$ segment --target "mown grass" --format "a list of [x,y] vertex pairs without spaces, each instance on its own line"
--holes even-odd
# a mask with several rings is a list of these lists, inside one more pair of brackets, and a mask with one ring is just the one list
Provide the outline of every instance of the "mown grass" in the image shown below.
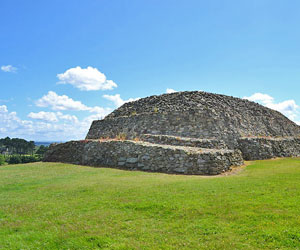
[[300,158],[286,159],[253,162],[237,175],[221,177],[211,177],[187,176],[125,171],[114,169],[88,167],[56,163],[33,163],[0,167],[0,249],[81,249],[229,249],[300,249]]

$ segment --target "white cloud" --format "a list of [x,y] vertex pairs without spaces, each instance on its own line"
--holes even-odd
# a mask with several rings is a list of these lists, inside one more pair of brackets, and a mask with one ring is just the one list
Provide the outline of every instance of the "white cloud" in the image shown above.
[[6,105],[2,105],[1,107],[0,105],[0,113],[4,113],[8,112],[7,107]]
[[270,103],[266,105],[266,106],[270,108],[278,111],[284,114],[292,120],[295,120],[298,114],[299,107],[295,102],[294,100],[288,100],[278,103]]
[[3,65],[2,67],[1,65],[1,70],[5,72],[13,72],[13,73],[17,71],[17,68],[12,66],[13,65]]
[[18,117],[16,112],[8,112],[7,108],[5,105],[1,106],[0,107],[0,122],[1,132],[0,136],[3,137],[10,135],[11,136],[17,136],[20,132],[22,135],[21,129],[23,129],[30,130],[32,126],[32,122],[30,121],[22,120]]
[[113,102],[115,105],[116,106],[118,107],[124,104],[124,100],[120,97],[120,94],[115,94],[117,95],[103,95],[104,98]]
[[68,69],[68,70],[63,73],[57,75],[60,84],[70,84],[77,88],[81,90],[87,91],[96,90],[110,90],[117,87],[117,84],[111,80],[107,80],[105,75],[102,73],[96,68],[90,67],[90,66],[86,68],[85,69],[78,66],[77,67]]
[[[35,103],[38,107],[48,107],[56,111],[65,111],[69,110],[74,111],[88,111],[88,112],[97,114],[98,116],[103,118],[105,116],[112,111],[110,108],[105,108],[97,106],[91,107],[87,106],[81,102],[80,101],[76,101],[69,97],[65,95],[58,95],[54,92],[49,90],[48,94],[37,100]],[[68,119],[70,119],[74,120],[74,117],[68,117]],[[57,112],[56,115],[58,114]]]
[[54,141],[52,140],[62,141],[84,139],[93,120],[102,118],[100,114],[95,114],[88,116],[79,121],[76,116],[73,116],[68,114],[64,114],[60,112],[46,112],[42,111],[37,113],[32,113],[28,116],[33,119],[32,121],[28,120],[23,120],[18,117],[16,112],[9,112],[6,106],[0,106],[0,138],[8,136],[11,137],[18,137],[23,138],[29,140],[37,140]]
[[28,115],[29,118],[41,120],[46,121],[53,122],[57,122],[58,120],[57,115],[55,113],[51,112],[46,112],[42,111],[37,113],[30,112]]
[[123,100],[120,96],[120,94],[115,94],[117,95],[103,95],[104,98],[111,101],[115,104],[116,107],[118,107],[124,104],[125,103],[135,101],[141,98],[131,98],[127,100]]
[[112,112],[112,109],[110,108],[105,108],[97,106],[93,106],[95,107],[89,107],[89,112],[94,113],[98,116],[102,117],[102,118],[108,114],[108,113]]
[[166,91],[167,94],[177,92],[176,90],[169,88],[167,88]]
[[57,116],[60,120],[64,120],[76,123],[78,122],[78,119],[75,115],[63,114],[61,112],[57,112],[56,114]]
[[36,101],[36,105],[39,107],[49,107],[53,110],[74,110],[79,111],[86,110],[90,109],[85,105],[83,104],[79,101],[75,101],[71,98],[65,95],[60,96],[55,93],[56,92],[50,91],[49,90],[48,94],[43,96],[43,97]]
[[261,103],[265,105],[271,103],[275,102],[274,101],[274,98],[267,94],[257,93],[254,94],[249,97],[243,97],[243,99],[248,99],[248,100]]
[[294,121],[298,118],[300,106],[298,106],[294,100],[287,100],[282,102],[276,103],[275,102],[273,97],[267,94],[260,93],[256,93],[248,97],[243,97],[243,99],[246,99],[260,103],[265,106],[272,109],[279,111],[290,119]]
[[[113,109],[96,106],[90,107],[65,95],[61,96],[52,91],[48,91],[50,92],[35,102],[37,106],[42,107],[50,108],[56,112],[39,111],[41,112],[30,112],[27,117],[33,120],[23,120],[19,118],[15,112],[9,112],[5,105],[0,106],[0,137],[10,136],[11,137],[19,137],[34,140],[55,140],[64,141],[69,140],[84,139],[87,133],[92,121],[104,118]],[[69,110],[84,111],[91,114],[80,120],[74,115],[62,113]]]
[[50,122],[58,122],[59,120],[63,120],[70,121],[75,123],[78,122],[78,118],[74,115],[64,114],[60,112],[49,112],[41,111],[37,113],[30,112],[28,115],[29,118],[34,119]]

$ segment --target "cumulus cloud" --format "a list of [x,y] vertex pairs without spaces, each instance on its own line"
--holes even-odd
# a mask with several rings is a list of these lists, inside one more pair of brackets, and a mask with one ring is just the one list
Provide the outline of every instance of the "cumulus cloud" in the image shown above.
[[83,68],[82,68],[78,66],[77,67],[68,69],[68,70],[63,73],[59,74],[57,74],[58,79],[61,80],[57,83],[64,84],[70,84],[77,88],[81,90],[87,91],[98,90],[110,90],[117,87],[117,84],[111,80],[107,80],[106,76],[102,73],[96,68],[91,67]]
[[30,130],[32,126],[32,122],[30,121],[22,120],[18,117],[16,112],[9,112],[6,106],[2,105],[1,107],[0,105],[0,125],[2,136],[3,137],[8,135],[8,134],[12,136],[14,135],[18,135],[21,129],[23,129]]
[[166,91],[167,94],[177,92],[176,90],[169,88],[167,88]]
[[13,73],[17,71],[17,68],[12,66],[13,65],[2,65],[1,68],[2,71],[7,72],[12,72]]
[[111,101],[115,104],[116,107],[118,107],[122,105],[127,102],[130,102],[135,101],[141,98],[130,98],[127,100],[123,100],[120,95],[121,94],[117,94],[115,95],[103,95],[104,98]]
[[[76,101],[69,97],[65,95],[59,95],[52,91],[49,91],[48,94],[44,95],[43,97],[39,99],[35,102],[36,106],[45,108],[48,107],[55,111],[65,111],[69,110],[74,111],[88,111],[88,112],[97,114],[98,116],[102,118],[112,111],[110,108],[105,108],[97,106],[91,107],[88,106],[79,101]],[[75,117],[71,118],[72,119]]]
[[50,122],[57,122],[60,120],[65,120],[70,121],[75,123],[78,122],[78,118],[74,115],[64,114],[60,112],[47,112],[41,111],[37,113],[31,112],[28,115],[29,118],[34,119]]
[[41,120],[45,121],[56,122],[58,121],[58,119],[55,113],[51,112],[46,112],[42,111],[37,113],[30,112],[28,115],[29,118]]
[[2,105],[0,108],[0,138],[8,136],[13,137],[17,137],[24,138],[28,140],[47,140],[54,141],[52,140],[62,141],[84,139],[93,120],[102,118],[101,114],[95,113],[84,118],[80,120],[75,116],[68,114],[64,114],[61,112],[46,112],[42,111],[37,113],[32,112],[27,116],[33,120],[24,120],[18,117],[17,112],[9,112],[6,106]]
[[61,112],[57,112],[56,114],[58,118],[58,119],[63,120],[69,121],[75,123],[77,123],[78,122],[78,118],[74,115],[66,114],[62,114]]
[[48,94],[43,96],[43,97],[36,101],[36,105],[39,107],[49,107],[53,110],[75,110],[77,111],[88,110],[88,107],[80,102],[81,101],[75,101],[71,98],[65,95],[60,96],[55,93],[56,92],[50,91],[49,90]]
[[100,106],[96,106],[92,107],[89,107],[88,110],[89,112],[94,113],[99,117],[103,118],[105,116],[109,113],[112,112],[112,109],[108,108],[98,107]]
[[248,99],[248,100],[257,102],[269,108],[279,111],[290,119],[294,121],[298,118],[300,106],[298,106],[294,100],[287,100],[282,102],[276,103],[273,97],[267,94],[260,93],[256,93],[248,97],[243,97],[243,99]]
[[113,102],[115,105],[116,106],[118,107],[124,104],[124,100],[120,97],[120,94],[115,94],[117,95],[103,95],[104,98]]
[[6,105],[2,105],[1,107],[0,105],[0,113],[4,113],[8,112],[7,107]]
[[271,103],[275,102],[274,101],[274,98],[267,94],[257,93],[254,94],[248,97],[243,97],[243,99],[247,99],[251,101],[258,102],[259,102],[265,105]]
[[295,102],[294,100],[288,100],[278,103],[272,103],[265,105],[268,107],[278,111],[284,114],[289,118],[292,120],[295,120],[298,115],[299,107]]

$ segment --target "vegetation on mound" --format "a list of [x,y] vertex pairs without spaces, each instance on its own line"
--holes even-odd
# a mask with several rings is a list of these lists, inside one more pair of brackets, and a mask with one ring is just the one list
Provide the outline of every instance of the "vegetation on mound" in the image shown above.
[[56,163],[38,163],[4,166],[0,168],[0,249],[161,249],[297,249],[300,244],[300,158],[258,161],[252,163],[237,175],[221,177],[209,177],[170,175],[156,173],[134,172],[103,168],[94,168]]

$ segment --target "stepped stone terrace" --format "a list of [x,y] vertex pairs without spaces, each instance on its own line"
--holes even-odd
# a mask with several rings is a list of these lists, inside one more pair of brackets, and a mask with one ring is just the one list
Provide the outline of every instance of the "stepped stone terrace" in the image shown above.
[[229,170],[233,166],[242,165],[244,160],[267,159],[277,157],[300,157],[300,127],[280,113],[253,102],[238,98],[198,91],[179,92],[143,98],[133,102],[126,103],[101,120],[93,121],[85,140],[69,142],[51,146],[44,160],[49,161],[57,161],[101,167],[114,167],[123,169],[185,174],[208,174],[213,175],[222,173]]

